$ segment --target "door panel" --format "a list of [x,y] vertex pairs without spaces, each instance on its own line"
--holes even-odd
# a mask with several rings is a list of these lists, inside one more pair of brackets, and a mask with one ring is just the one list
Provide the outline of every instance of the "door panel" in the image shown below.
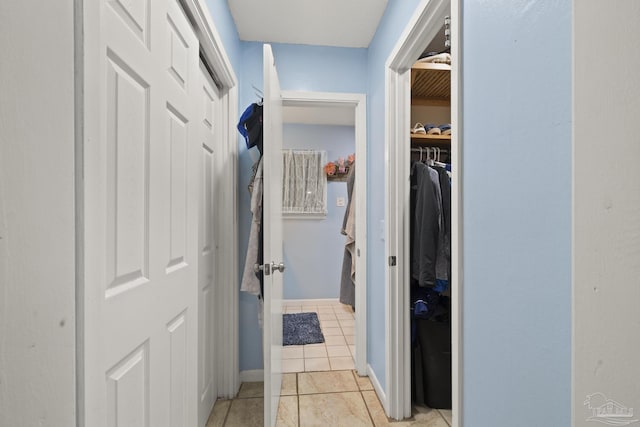
[[283,279],[282,273],[271,268],[272,263],[279,264],[283,259],[282,189],[282,139],[283,135],[282,102],[281,92],[271,46],[265,43],[263,52],[264,70],[264,99],[263,120],[264,126],[263,135],[264,139],[263,178],[264,189],[263,194],[264,258],[265,263],[263,344],[264,362],[264,399],[265,425],[274,426],[279,402],[282,377],[282,313]]
[[170,273],[186,266],[185,260],[186,242],[187,186],[187,152],[188,148],[187,141],[187,129],[188,121],[168,104],[167,109],[168,128],[166,133],[169,138],[170,156],[170,183],[169,187],[170,203],[170,237],[167,268],[166,272]]
[[149,94],[149,85],[122,59],[109,52],[107,56],[106,141],[107,155],[106,159],[107,235],[107,298],[141,284],[148,282],[148,265],[149,243],[147,236],[149,221],[148,209],[149,193],[147,184],[149,176],[149,169],[145,157],[149,150],[149,139],[148,120],[150,113],[147,101]]
[[204,65],[200,63],[200,79],[198,87],[198,124],[201,142],[199,146],[199,153],[201,165],[201,176],[199,250],[199,277],[198,281],[200,314],[199,319],[200,338],[199,343],[199,426],[204,426],[213,407],[217,396],[215,370],[216,363],[214,347],[214,343],[217,336],[216,332],[215,317],[213,312],[215,304],[217,270],[215,261],[217,257],[217,249],[215,227],[215,207],[214,203],[218,198],[215,193],[216,178],[215,173],[216,148],[219,147],[218,116],[220,105],[219,101],[220,95]]
[[184,13],[175,0],[85,2],[85,66],[84,217],[85,221],[84,252],[84,356],[83,413],[85,426],[193,426],[197,421],[197,333],[198,213],[200,164],[196,124],[199,48],[198,41]]
[[177,318],[170,322],[167,328],[170,338],[170,363],[169,367],[170,385],[170,426],[187,426],[187,404],[186,400],[187,396],[186,390],[187,386],[185,379],[187,376],[187,359],[188,349],[186,317],[186,313],[181,313]]
[[149,395],[148,360],[148,343],[147,341],[107,372],[107,394],[108,426],[132,425],[148,426],[149,412],[148,400]]

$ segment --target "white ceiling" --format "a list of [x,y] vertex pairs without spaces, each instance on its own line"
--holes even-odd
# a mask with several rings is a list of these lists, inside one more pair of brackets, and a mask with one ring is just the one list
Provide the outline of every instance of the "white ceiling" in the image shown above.
[[386,7],[387,0],[228,0],[229,7],[236,25],[241,40],[252,41],[363,48],[368,47]]

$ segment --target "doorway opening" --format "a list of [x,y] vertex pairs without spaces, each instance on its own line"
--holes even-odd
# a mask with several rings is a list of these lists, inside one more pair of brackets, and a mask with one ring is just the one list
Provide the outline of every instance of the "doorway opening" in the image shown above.
[[[459,1],[440,0],[435,1],[422,1],[388,59],[385,68],[387,116],[385,145],[388,156],[386,174],[387,206],[386,249],[391,261],[394,256],[397,262],[387,268],[388,292],[387,328],[386,343],[388,354],[386,369],[387,414],[396,420],[410,417],[412,413],[412,381],[417,372],[412,372],[412,328],[411,279],[416,276],[412,270],[412,207],[410,185],[412,149],[429,152],[416,154],[432,158],[433,148],[447,151],[451,167],[450,206],[450,272],[448,279],[450,298],[451,405],[453,426],[461,425],[460,375],[462,359],[460,349],[461,336],[460,321],[461,295],[461,181],[459,83],[460,62],[459,45]],[[426,109],[422,105],[412,118],[412,87],[417,75],[410,70],[426,50],[444,51],[444,46],[429,49],[430,44],[442,30],[446,17],[449,17],[450,51],[450,66],[420,67],[415,68],[441,69],[433,75],[447,69],[450,91],[448,99],[438,99],[440,110],[450,109],[450,138],[431,138],[430,132],[411,121],[440,125],[445,118],[438,115],[433,103]],[[413,137],[412,128],[418,134],[427,134],[422,137]],[[426,380],[429,372],[422,372],[421,379]]]
[[[283,352],[283,372],[300,372],[312,370],[355,369],[361,377],[366,375],[366,273],[366,109],[365,94],[356,94],[283,91],[284,148],[292,150],[300,149],[326,151],[326,163],[343,158],[346,165],[349,155],[354,154],[357,165],[351,175],[355,188],[349,208],[353,210],[352,220],[356,238],[352,247],[355,282],[355,297],[341,299],[340,270],[351,263],[351,258],[343,260],[346,236],[340,235],[349,198],[346,182],[328,181],[326,191],[326,203],[327,215],[321,219],[311,217],[289,216],[284,218],[285,258],[286,270],[284,281],[284,313],[317,312],[325,337],[325,344],[319,344],[312,348],[285,348]],[[334,277],[330,289],[324,293],[303,290],[305,277],[300,273],[311,274],[316,269],[320,275],[324,268]],[[318,233],[332,233],[325,238],[332,241],[330,250],[334,254],[318,254],[314,247],[324,247],[322,241],[306,240]],[[333,141],[320,142],[324,137]],[[334,226],[334,232],[324,229]],[[348,277],[342,281],[352,283]]]

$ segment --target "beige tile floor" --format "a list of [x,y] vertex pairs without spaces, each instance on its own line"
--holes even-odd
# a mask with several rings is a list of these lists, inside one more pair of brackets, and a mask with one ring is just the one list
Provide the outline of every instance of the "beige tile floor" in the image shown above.
[[333,302],[320,301],[314,302],[307,301],[303,303],[292,300],[284,300],[283,309],[285,313],[315,312],[318,316],[326,343],[283,347],[283,372],[290,373],[354,369],[355,345],[355,316],[352,308],[337,301]]
[[[277,421],[279,427],[355,427],[359,426],[380,427],[386,426],[395,427],[413,426],[436,427],[449,427],[451,423],[451,411],[437,410],[421,407],[415,408],[411,419],[400,421],[393,421],[388,420],[369,379],[358,377],[354,370],[342,371],[306,372],[284,374],[281,397]],[[212,412],[206,427],[239,427],[263,425],[263,383],[243,383],[236,399],[230,400],[218,400]]]

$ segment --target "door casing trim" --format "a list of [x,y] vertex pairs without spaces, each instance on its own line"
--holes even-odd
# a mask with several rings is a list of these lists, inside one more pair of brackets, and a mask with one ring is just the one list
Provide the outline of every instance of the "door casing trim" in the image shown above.
[[410,68],[441,27],[446,15],[451,17],[451,52],[452,58],[451,81],[452,153],[453,172],[452,185],[452,276],[450,280],[452,293],[452,402],[454,427],[462,426],[462,290],[462,221],[461,142],[462,138],[461,93],[461,57],[460,53],[461,15],[460,0],[422,0],[417,8],[387,60],[385,66],[385,193],[387,202],[385,228],[385,259],[392,255],[397,256],[397,267],[386,266],[386,315],[385,324],[386,372],[386,401],[385,409],[388,416],[395,419],[411,417],[411,378],[409,298],[409,187],[407,178],[410,171],[410,137],[408,124],[410,120]]
[[367,294],[366,280],[367,270],[367,164],[366,113],[366,95],[361,93],[341,93],[294,91],[282,91],[283,106],[298,105],[331,107],[329,106],[353,106],[355,115],[355,141],[357,165],[355,182],[357,189],[355,203],[356,215],[356,254],[356,282],[366,285],[357,286],[355,319],[356,325],[356,349],[355,366],[359,376],[367,376],[367,312],[366,308]]

